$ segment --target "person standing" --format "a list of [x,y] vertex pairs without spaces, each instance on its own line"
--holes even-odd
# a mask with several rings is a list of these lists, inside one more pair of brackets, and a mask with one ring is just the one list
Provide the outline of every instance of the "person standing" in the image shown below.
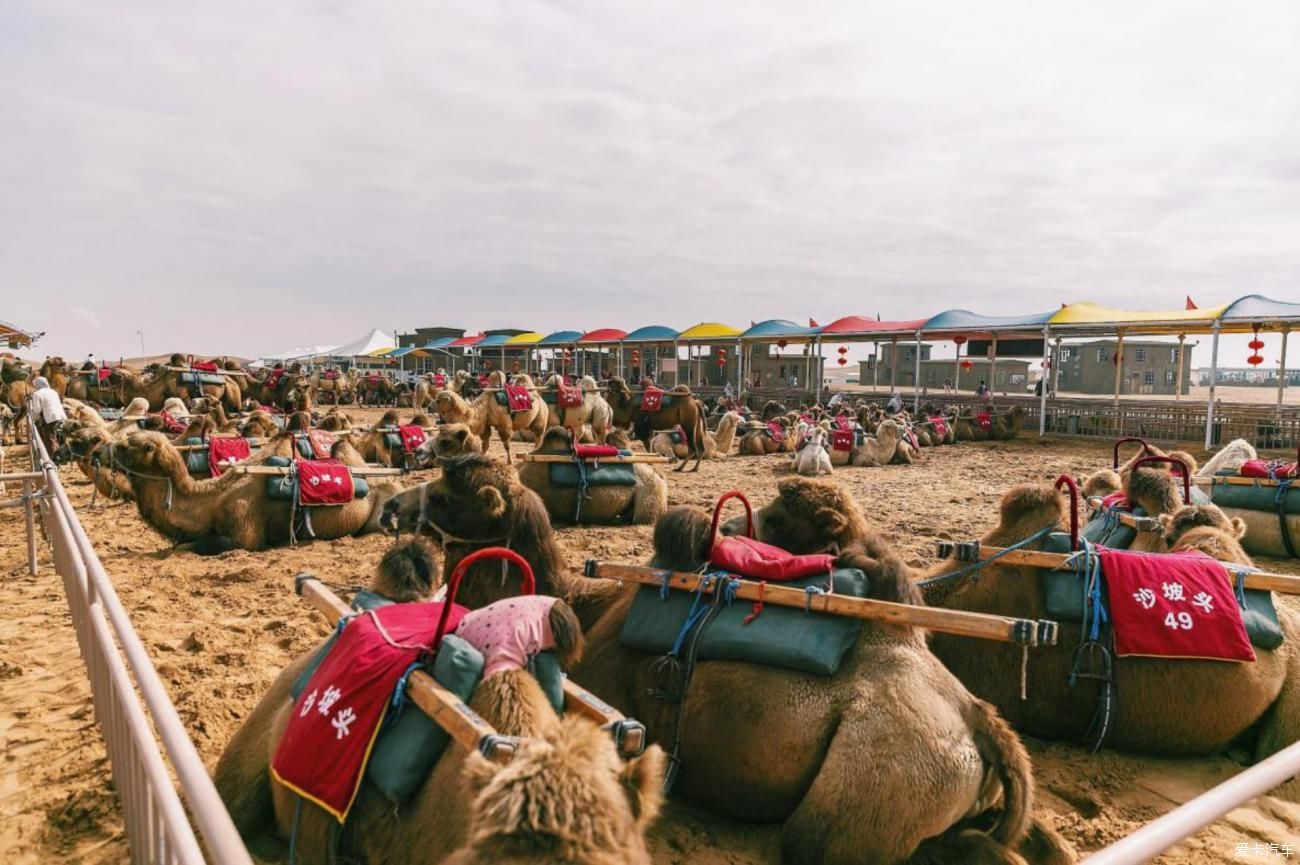
[[36,424],[38,432],[48,454],[53,458],[59,438],[59,432],[67,417],[58,394],[50,387],[47,378],[38,375],[32,382],[33,392],[29,398],[28,410]]
[[891,395],[887,405],[888,407],[888,411],[892,414],[896,414],[902,411],[902,400],[901,393],[895,390]]

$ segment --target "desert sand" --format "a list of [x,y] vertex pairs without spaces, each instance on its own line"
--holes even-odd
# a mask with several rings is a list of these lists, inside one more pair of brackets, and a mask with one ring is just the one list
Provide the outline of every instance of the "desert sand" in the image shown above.
[[[372,536],[259,553],[235,552],[209,558],[178,552],[140,520],[132,505],[100,502],[90,507],[91,489],[77,468],[62,469],[65,484],[200,753],[211,768],[234,730],[281,668],[328,633],[324,621],[292,593],[293,575],[309,570],[339,589],[364,584],[390,539]],[[122,824],[60,583],[44,548],[41,576],[27,576],[21,510],[0,510],[0,571],[7,613],[0,620],[0,858],[5,863],[124,862],[128,859]],[[850,489],[913,566],[931,563],[934,539],[968,539],[991,526],[998,497],[1009,485],[1022,481],[1050,481],[1062,472],[1082,473],[1107,463],[1109,447],[1099,442],[1040,440],[1027,436],[1014,443],[967,444],[930,451],[921,465],[837,470],[833,479]],[[1248,760],[1245,752],[1212,757],[1156,759],[1105,751],[1094,756],[1073,745],[1027,740],[1036,768],[1039,814],[1083,851],[1098,849],[1241,770]],[[655,861],[664,865],[772,865],[779,861],[777,828],[729,824],[674,804],[652,832]],[[1238,845],[1291,844],[1300,852],[1300,806],[1264,796],[1156,860],[1171,865],[1265,861]],[[671,503],[709,507],[721,492],[740,487],[757,503],[766,501],[789,471],[787,457],[737,457],[706,463],[698,474],[669,474]],[[644,561],[650,548],[650,527],[561,528],[562,543],[574,568],[590,557],[627,562]],[[286,850],[277,839],[261,838],[252,845],[258,861],[281,862]],[[1300,575],[1298,562],[1260,560],[1271,569]],[[10,448],[8,466],[23,465],[23,449]],[[402,480],[412,484],[434,475],[423,471]]]

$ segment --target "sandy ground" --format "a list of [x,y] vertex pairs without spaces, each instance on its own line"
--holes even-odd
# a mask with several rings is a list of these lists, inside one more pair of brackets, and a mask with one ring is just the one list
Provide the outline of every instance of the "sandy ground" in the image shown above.
[[[388,540],[372,536],[262,553],[234,552],[210,559],[172,551],[169,544],[144,525],[130,505],[110,504],[89,508],[90,488],[76,469],[64,469],[65,484],[200,753],[211,767],[226,742],[278,671],[326,634],[326,626],[291,591],[293,575],[306,569],[341,587],[365,582]],[[60,583],[47,565],[38,578],[26,576],[21,511],[0,511],[0,576],[6,612],[0,623],[0,861],[9,863],[120,862],[128,857],[102,743],[98,737]],[[1016,443],[970,444],[938,450],[920,466],[838,470],[834,478],[852,490],[914,566],[930,562],[934,538],[966,539],[988,529],[998,497],[1012,482],[1054,479],[1061,471],[1086,472],[1109,459],[1104,443],[1025,439]],[[1027,740],[1036,768],[1039,813],[1085,852],[1115,840],[1242,769],[1246,754],[1193,759],[1150,759],[1106,751],[1092,757],[1074,746]],[[731,825],[674,805],[652,833],[655,862],[754,865],[778,862],[778,828]],[[1239,844],[1293,843],[1300,852],[1300,806],[1264,796],[1157,860],[1166,863],[1260,862],[1261,856],[1237,853]],[[699,474],[669,474],[671,502],[709,506],[721,492],[739,486],[757,502],[766,501],[789,470],[785,457],[735,458],[706,464]],[[643,561],[650,546],[649,527],[562,529],[560,535],[573,567],[592,556],[618,561]],[[260,860],[279,861],[285,851],[276,841],[262,838],[253,846]],[[1269,561],[1270,568],[1300,574],[1300,564]],[[22,450],[12,449],[9,466],[19,461]]]

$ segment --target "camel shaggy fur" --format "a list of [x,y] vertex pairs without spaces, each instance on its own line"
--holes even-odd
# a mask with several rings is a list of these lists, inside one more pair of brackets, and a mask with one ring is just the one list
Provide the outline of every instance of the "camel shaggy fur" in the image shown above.
[[[704,435],[704,459],[717,459],[726,458],[730,454],[741,418],[737,412],[730,411],[722,415],[715,432],[706,431]],[[690,456],[690,450],[683,433],[678,433],[675,440],[674,431],[657,431],[650,443],[650,452],[685,462]]]
[[793,466],[796,473],[805,476],[814,476],[831,473],[832,469],[829,451],[828,431],[817,425],[805,424],[799,433],[800,443],[793,457]]
[[[465,423],[474,434],[481,439],[484,452],[489,447],[491,431],[495,430],[506,452],[507,463],[513,462],[510,445],[513,432],[528,431],[538,439],[544,434],[548,411],[545,403],[539,398],[534,398],[531,407],[525,411],[513,412],[497,402],[495,393],[485,392],[478,395],[472,402],[468,402],[453,390],[440,390],[435,397],[436,410],[445,423]],[[515,378],[515,384],[532,388],[533,382],[528,375],[520,375]]]
[[[652,524],[667,508],[668,483],[649,465],[635,463],[632,467],[636,483],[632,486],[611,486],[591,485],[585,490],[554,486],[551,481],[550,464],[529,462],[521,465],[518,470],[520,481],[540,496],[552,520],[567,523],[577,520],[583,524],[610,524],[625,521],[632,524]],[[547,431],[534,453],[539,454],[566,454],[571,452],[571,436],[567,430],[554,427]]]
[[[583,376],[578,383],[582,396],[582,406],[570,408],[549,407],[548,426],[557,426],[576,430],[588,425],[596,443],[604,444],[609,431],[612,425],[613,415],[610,405],[600,393],[596,380],[593,376]],[[561,380],[559,375],[551,375],[546,384],[547,388],[557,390]],[[534,399],[541,399],[535,394]]]

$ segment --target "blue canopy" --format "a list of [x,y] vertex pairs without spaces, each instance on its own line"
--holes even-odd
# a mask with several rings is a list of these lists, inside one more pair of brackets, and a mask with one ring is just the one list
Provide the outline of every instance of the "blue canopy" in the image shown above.
[[1231,330],[1241,330],[1240,325],[1281,321],[1300,322],[1300,303],[1274,301],[1261,295],[1249,295],[1240,298],[1227,306],[1220,318],[1225,330],[1229,329],[1227,325],[1235,325]]
[[574,345],[583,334],[581,331],[560,331],[549,334],[538,343],[539,346],[557,346]]
[[456,337],[447,336],[432,340],[425,344],[422,348],[432,350],[443,349],[451,343],[455,341]]
[[672,342],[677,338],[679,331],[665,326],[645,326],[628,333],[622,342]]
[[476,344],[474,348],[500,347],[505,345],[511,338],[511,334],[498,334],[487,336]]
[[740,335],[741,340],[750,339],[792,337],[807,337],[820,333],[821,327],[805,327],[788,320],[771,319],[754,324]]
[[1053,310],[1045,313],[1015,316],[986,316],[977,314],[967,310],[955,309],[942,312],[925,321],[921,328],[924,333],[939,331],[954,331],[969,335],[1016,332],[1041,333],[1043,327],[1059,310]]

